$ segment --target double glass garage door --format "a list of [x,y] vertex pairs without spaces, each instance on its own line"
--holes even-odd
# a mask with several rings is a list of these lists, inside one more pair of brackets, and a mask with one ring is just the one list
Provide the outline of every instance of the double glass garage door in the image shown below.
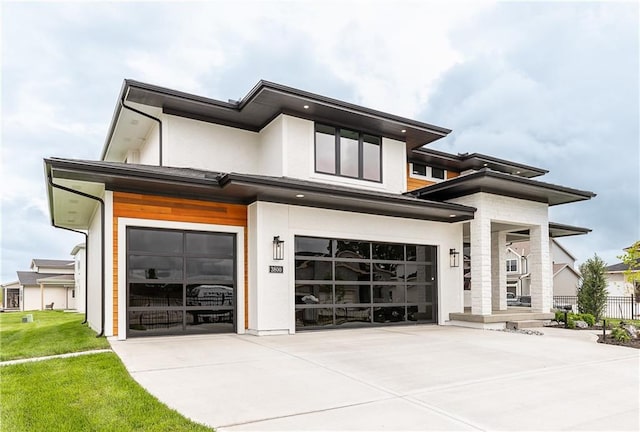
[[163,334],[176,334],[206,332],[231,332],[235,330],[236,276],[235,234],[168,230],[129,227],[127,231],[127,311],[128,336]]
[[437,248],[433,246],[385,243],[299,236],[295,238],[295,309],[297,329],[392,323],[425,322],[436,322],[437,289],[436,258]]

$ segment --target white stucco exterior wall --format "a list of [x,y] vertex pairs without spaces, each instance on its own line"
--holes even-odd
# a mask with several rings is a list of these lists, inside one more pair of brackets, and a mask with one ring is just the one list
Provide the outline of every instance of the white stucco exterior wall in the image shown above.
[[102,279],[101,258],[102,252],[101,229],[101,218],[99,206],[97,204],[89,226],[88,235],[87,265],[88,279],[88,284],[86,294],[88,297],[88,303],[87,318],[89,326],[95,331],[99,332],[101,308],[101,283]]
[[263,175],[274,176],[284,176],[284,166],[286,162],[283,154],[285,145],[283,141],[284,131],[284,120],[287,116],[281,115],[277,117],[261,130],[259,134],[259,146],[256,148],[259,154],[258,161],[258,172]]
[[222,172],[232,172],[254,174],[258,174],[258,160],[259,138],[258,133],[230,127],[165,114],[163,118],[164,133],[163,138],[163,152],[164,166],[185,167]]
[[132,163],[136,163],[148,165],[159,165],[159,125],[154,121],[146,137],[144,142],[137,151],[137,163],[134,159],[128,162]]
[[[449,248],[462,249],[462,224],[451,224],[355,213],[272,203],[258,202],[249,206],[249,332],[253,334],[295,333],[294,252],[294,239],[296,235],[416,244],[422,244],[438,246],[437,272],[438,276],[438,324],[446,324],[450,312],[463,312],[463,295],[462,290],[463,278],[462,267],[449,268]],[[285,241],[285,259],[281,261],[272,261],[272,242],[275,235]],[[285,268],[282,274],[269,273],[269,265],[280,265]]]

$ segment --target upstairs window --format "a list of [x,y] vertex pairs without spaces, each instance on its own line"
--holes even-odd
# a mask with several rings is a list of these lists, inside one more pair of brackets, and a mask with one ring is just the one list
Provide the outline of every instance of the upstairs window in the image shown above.
[[506,262],[506,268],[507,272],[513,273],[518,271],[518,260],[516,259],[507,259]]
[[427,166],[427,165],[419,163],[411,163],[411,177],[416,178],[423,178],[434,181],[441,181],[446,179],[446,170],[441,168]]
[[315,171],[321,173],[372,181],[380,182],[382,177],[381,172],[381,138],[353,130],[338,128],[326,125],[316,124],[315,133]]

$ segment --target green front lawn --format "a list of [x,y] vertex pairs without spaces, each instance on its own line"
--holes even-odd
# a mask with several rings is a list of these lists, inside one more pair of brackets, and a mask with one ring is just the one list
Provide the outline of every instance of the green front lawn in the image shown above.
[[117,356],[112,353],[101,353],[70,358],[49,360],[1,367],[2,382],[0,397],[2,404],[0,422],[3,431],[119,431],[211,431],[211,429],[188,420],[175,411],[168,408],[148,393],[131,378]]
[[[10,312],[0,313],[0,361],[23,358],[36,357],[99,349],[109,348],[109,344],[104,337],[96,338],[96,333],[87,326],[81,324],[84,319],[84,314],[57,311],[30,311],[28,312]],[[33,323],[21,323],[22,318],[28,314],[33,314]]]

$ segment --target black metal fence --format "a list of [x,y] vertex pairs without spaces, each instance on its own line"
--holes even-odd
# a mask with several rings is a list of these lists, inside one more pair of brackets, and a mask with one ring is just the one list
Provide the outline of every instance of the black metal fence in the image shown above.
[[[630,295],[632,296],[608,296],[606,305],[603,317],[607,318],[624,319],[636,319],[640,318],[640,297]],[[553,308],[563,308],[566,306],[571,306],[572,311],[578,313],[577,300],[577,296],[553,296]]]

